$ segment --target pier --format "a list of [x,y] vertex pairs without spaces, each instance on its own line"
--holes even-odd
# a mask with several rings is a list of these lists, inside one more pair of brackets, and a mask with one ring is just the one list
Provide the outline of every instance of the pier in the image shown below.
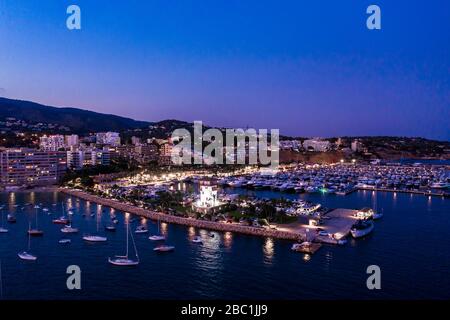
[[442,197],[446,198],[450,197],[450,193],[444,192],[440,193],[427,191],[413,190],[394,189],[390,188],[386,188],[366,187],[359,187],[356,189],[364,191],[371,191],[386,192],[401,193],[414,194],[430,196],[437,197]]
[[[112,199],[107,199],[78,190],[60,188],[59,191],[68,195],[126,212],[153,220],[158,221],[224,232],[229,232],[245,234],[249,235],[296,241],[306,241],[333,244],[339,244],[339,240],[343,239],[349,234],[351,227],[355,222],[355,216],[356,210],[344,209],[334,209],[324,215],[322,225],[316,227],[296,222],[285,225],[276,225],[276,229],[247,226],[235,223],[218,222],[175,216],[142,208]],[[320,228],[329,233],[329,236],[321,236],[317,234],[317,228]]]
[[145,209],[111,199],[107,199],[77,190],[60,188],[59,191],[66,194],[88,201],[107,206],[118,210],[147,218],[152,220],[206,229],[224,232],[231,232],[244,234],[258,236],[297,241],[303,241],[305,240],[302,233],[296,232],[293,230],[268,229],[241,225],[233,223],[217,222],[202,220],[191,218],[179,217],[163,213]]

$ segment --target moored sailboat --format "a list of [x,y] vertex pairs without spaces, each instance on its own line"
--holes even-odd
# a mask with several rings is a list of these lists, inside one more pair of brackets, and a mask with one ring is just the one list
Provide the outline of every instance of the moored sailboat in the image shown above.
[[365,236],[369,234],[373,231],[374,227],[373,221],[369,220],[359,220],[358,222],[353,225],[350,231],[352,236],[355,238],[360,238]]
[[149,238],[149,240],[156,241],[161,241],[165,240],[165,236],[160,233],[160,222],[158,219],[158,234],[154,235],[151,235]]
[[99,215],[97,213],[96,222],[96,234],[92,235],[88,234],[85,234],[82,239],[88,242],[105,242],[107,241],[107,237],[101,236],[98,234],[99,230],[99,223],[100,223],[99,219]]
[[135,259],[131,259],[129,256],[129,226],[128,215],[127,213],[126,222],[126,254],[123,256],[116,256],[113,258],[109,257],[108,260],[109,263],[118,266],[135,266],[139,264],[139,258],[137,250],[132,233],[131,234],[132,242],[134,247],[135,253]]
[[30,221],[28,233],[31,236],[43,236],[44,232],[38,228],[38,210],[36,207],[35,217],[36,215],[36,225],[34,229],[31,228],[31,223]]
[[[27,251],[23,251],[19,253],[18,252],[18,257],[23,260],[33,261],[37,260],[37,256],[34,255],[29,252],[31,248],[31,235],[32,234],[28,233],[28,247]],[[29,231],[31,228],[31,221],[29,224]]]

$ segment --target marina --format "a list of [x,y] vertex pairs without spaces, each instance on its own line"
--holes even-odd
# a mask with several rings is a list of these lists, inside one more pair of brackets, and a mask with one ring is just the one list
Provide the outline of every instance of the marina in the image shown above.
[[266,190],[279,191],[283,193],[323,193],[341,195],[347,195],[359,190],[374,190],[386,192],[397,192],[419,194],[429,196],[450,197],[450,164],[444,163],[436,165],[425,163],[402,164],[398,163],[375,164],[350,162],[350,163],[339,162],[334,164],[311,165],[307,164],[293,164],[280,166],[279,171],[264,170],[257,168],[250,168],[233,173],[219,173],[215,175],[208,173],[184,172],[159,176],[143,173],[123,178],[113,182],[102,184],[101,188],[107,189],[114,184],[124,187],[147,186],[155,186],[154,192],[161,190],[167,190],[170,186],[180,182],[197,182],[205,177],[212,177],[217,179],[217,184],[222,187],[235,188],[243,188],[251,190]]
[[[283,298],[323,298],[344,297],[374,298],[430,296],[440,298],[448,297],[447,285],[441,279],[448,279],[448,264],[450,257],[442,239],[449,227],[446,215],[449,209],[448,200],[440,198],[429,199],[419,195],[379,193],[377,207],[384,210],[384,217],[377,222],[373,234],[358,240],[349,237],[346,244],[334,245],[316,243],[293,252],[292,247],[296,240],[278,240],[274,237],[256,237],[236,232],[212,230],[198,226],[177,225],[160,220],[146,220],[149,235],[161,233],[164,237],[163,243],[151,241],[148,234],[134,235],[139,255],[139,265],[126,269],[109,264],[107,259],[123,252],[126,235],[124,211],[58,192],[50,193],[13,193],[1,195],[6,209],[17,217],[17,223],[8,225],[10,233],[0,235],[3,244],[0,249],[3,265],[5,297],[24,299],[42,298],[68,299],[80,297],[64,289],[65,269],[70,264],[79,264],[85,275],[82,296],[87,299],[102,297],[125,298],[121,291],[112,290],[117,286],[129,288],[126,298],[170,298],[233,297],[282,298],[275,289],[288,273],[292,285],[283,289]],[[312,202],[320,202],[327,207],[372,207],[374,191],[357,191],[345,197],[322,194],[289,194],[288,197],[305,197]],[[52,209],[52,215],[39,209],[39,224],[45,236],[32,239],[30,255],[37,257],[35,261],[20,261],[16,254],[26,249],[28,240],[25,232],[35,209],[23,210],[14,203],[33,202],[33,199]],[[52,207],[51,203],[62,203],[73,211],[73,222],[80,230],[80,234],[67,234],[70,243],[60,244],[61,232],[52,222],[51,216],[61,216],[61,206]],[[385,271],[386,289],[376,293],[365,290],[365,269],[368,264],[379,264]],[[113,218],[118,220],[116,233],[108,233],[108,240],[99,244],[83,241],[82,234],[89,233],[104,237],[107,231],[102,229]],[[347,231],[352,226],[351,221],[358,210],[333,211],[337,218],[346,215],[346,219],[339,220]],[[244,191],[255,193],[259,197],[279,197],[281,192],[265,191]],[[170,252],[157,254],[153,249],[165,244],[177,248]],[[43,289],[31,274],[38,274],[52,284]],[[414,285],[421,290],[411,290],[410,277],[418,273],[422,275]],[[130,226],[132,232],[142,223],[142,219],[134,219]],[[256,288],[241,289],[250,280]],[[390,273],[392,268],[402,273],[396,276]],[[363,283],[359,289],[354,285],[355,281]],[[257,279],[263,276],[265,281],[261,284]],[[192,242],[199,237],[203,243]],[[422,252],[420,257],[415,254],[418,249]],[[134,252],[130,239],[130,253]],[[440,259],[431,259],[436,253]],[[331,233],[340,229],[325,231]],[[330,220],[334,219],[330,210]]]

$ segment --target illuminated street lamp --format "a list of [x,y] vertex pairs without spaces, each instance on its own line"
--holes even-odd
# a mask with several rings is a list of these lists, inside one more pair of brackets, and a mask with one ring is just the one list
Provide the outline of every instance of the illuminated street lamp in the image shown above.
[[344,159],[341,159],[340,162],[341,164],[344,163]]
[[356,163],[356,159],[352,159],[352,163],[355,164]]

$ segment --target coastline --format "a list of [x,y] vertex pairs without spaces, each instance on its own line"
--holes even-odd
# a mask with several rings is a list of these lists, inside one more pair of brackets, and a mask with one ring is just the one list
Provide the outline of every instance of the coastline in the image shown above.
[[240,233],[248,235],[273,238],[278,239],[298,241],[303,241],[305,240],[302,234],[294,232],[266,229],[227,223],[199,220],[192,218],[179,217],[145,209],[128,204],[122,203],[115,200],[103,198],[78,190],[59,188],[58,191],[68,195],[76,197],[81,199],[110,207],[118,210],[147,218],[152,220],[192,227],[224,232]]

